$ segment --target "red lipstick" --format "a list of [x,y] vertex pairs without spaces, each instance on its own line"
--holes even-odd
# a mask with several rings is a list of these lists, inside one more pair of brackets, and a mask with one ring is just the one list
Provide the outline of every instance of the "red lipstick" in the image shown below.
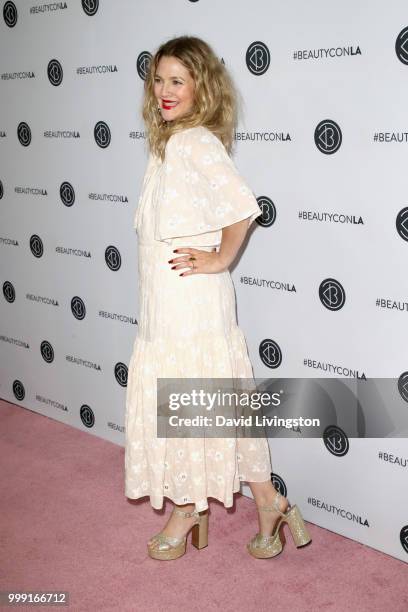
[[162,100],[162,107],[165,109],[170,109],[175,107],[171,106],[168,105],[174,102],[170,100]]

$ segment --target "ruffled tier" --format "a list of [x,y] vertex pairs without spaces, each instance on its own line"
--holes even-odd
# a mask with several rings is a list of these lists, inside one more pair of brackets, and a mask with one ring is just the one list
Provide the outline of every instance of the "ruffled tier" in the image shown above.
[[244,335],[241,329],[237,326],[227,335],[204,334],[186,339],[166,337],[148,341],[140,334],[136,337],[128,369],[128,378],[126,398],[125,495],[129,498],[135,499],[149,495],[152,508],[162,509],[164,496],[179,505],[193,502],[199,512],[208,508],[208,497],[216,498],[227,507],[233,506],[233,493],[240,491],[241,482],[263,482],[269,480],[272,468],[268,441],[264,438],[157,438],[157,378],[183,378],[188,377],[211,378],[253,378],[253,372]]

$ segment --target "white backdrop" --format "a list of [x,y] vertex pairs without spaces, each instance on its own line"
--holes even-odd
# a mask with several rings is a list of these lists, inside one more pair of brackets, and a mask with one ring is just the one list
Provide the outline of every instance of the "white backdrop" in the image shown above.
[[137,241],[133,221],[146,162],[145,134],[140,112],[146,64],[161,42],[182,34],[198,35],[210,43],[231,72],[244,100],[233,159],[255,194],[264,213],[232,272],[237,294],[239,324],[246,334],[255,376],[299,378],[389,378],[394,392],[383,400],[393,426],[387,438],[351,438],[339,430],[327,439],[273,438],[271,446],[274,485],[300,506],[305,519],[408,562],[408,426],[407,291],[408,223],[407,178],[408,18],[405,1],[347,0],[334,6],[322,0],[282,2],[263,0],[250,4],[241,0],[172,0],[132,0],[71,1],[40,4],[24,1],[4,2],[0,28],[0,153],[1,368],[0,397],[122,445],[124,441],[124,411],[128,360],[137,330]]

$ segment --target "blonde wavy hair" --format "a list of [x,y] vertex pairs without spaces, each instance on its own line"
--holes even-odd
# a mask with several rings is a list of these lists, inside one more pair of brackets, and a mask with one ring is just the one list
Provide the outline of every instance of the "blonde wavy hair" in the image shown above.
[[[169,40],[161,45],[153,56],[145,82],[142,114],[148,135],[149,150],[163,161],[164,157],[166,144],[171,135],[184,129],[199,126],[205,126],[221,140],[227,151],[231,155],[235,129],[238,115],[237,104],[238,93],[230,75],[225,67],[208,44],[200,38],[189,36],[181,36]],[[157,100],[154,95],[154,81],[158,63],[163,56],[176,58],[186,67],[194,81],[194,97],[193,110],[179,119],[167,122],[162,119]]]

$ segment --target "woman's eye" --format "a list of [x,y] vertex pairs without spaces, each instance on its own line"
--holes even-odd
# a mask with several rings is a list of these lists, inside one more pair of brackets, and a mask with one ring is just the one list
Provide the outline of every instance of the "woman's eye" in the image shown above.
[[[178,84],[176,85],[180,84],[180,85],[183,83],[177,80],[173,80],[172,83],[174,84]],[[154,80],[154,82],[159,82],[162,80],[158,77],[155,77]]]

